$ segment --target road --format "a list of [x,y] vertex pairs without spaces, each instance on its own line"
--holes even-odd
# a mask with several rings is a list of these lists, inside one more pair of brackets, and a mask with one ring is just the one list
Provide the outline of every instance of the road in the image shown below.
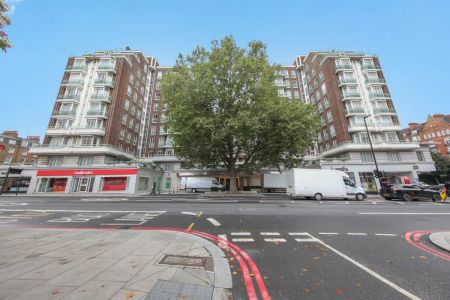
[[[450,230],[450,205],[427,202],[397,202],[374,198],[363,201],[331,201],[293,200],[281,195],[263,195],[259,197],[209,199],[192,195],[163,195],[155,197],[52,197],[0,196],[0,225],[5,226],[18,225],[31,226],[117,228],[128,230],[138,227],[175,227],[201,231],[220,236],[243,249],[253,260],[258,267],[271,299],[450,299],[450,259],[447,253],[440,257],[414,246],[405,239],[405,235],[417,231]],[[246,299],[247,295],[240,268],[236,261],[232,261],[233,279],[233,294],[235,299]],[[430,246],[425,234],[422,243]]]

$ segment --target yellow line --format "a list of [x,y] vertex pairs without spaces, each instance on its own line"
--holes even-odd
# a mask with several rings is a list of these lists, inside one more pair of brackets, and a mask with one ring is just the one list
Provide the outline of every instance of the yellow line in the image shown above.
[[198,215],[198,217],[201,217],[203,213],[204,212],[200,212]]
[[187,229],[187,231],[190,231],[194,225],[196,223],[191,223]]

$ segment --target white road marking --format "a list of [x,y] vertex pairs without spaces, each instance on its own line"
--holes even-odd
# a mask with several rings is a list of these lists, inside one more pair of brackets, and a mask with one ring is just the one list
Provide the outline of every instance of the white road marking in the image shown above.
[[364,215],[450,215],[450,211],[449,213],[439,212],[397,212],[399,213],[391,212],[359,212],[359,214]]
[[227,241],[228,240],[227,235],[223,234],[219,234],[218,236],[220,239],[218,243],[218,246],[223,249],[228,249],[228,244],[224,241]]
[[[129,199],[127,198],[83,198],[78,201],[95,202],[108,201],[126,201]],[[71,202],[76,201],[78,200],[71,200],[73,201]]]
[[319,232],[320,235],[338,235],[338,233],[332,232]]
[[349,204],[348,200],[347,202],[346,200],[345,204]]
[[252,238],[236,238],[231,240],[233,241],[231,242],[254,242],[254,239]]
[[106,216],[111,215],[108,213],[79,213],[77,214],[63,217],[55,219],[49,220],[47,220],[47,222],[56,223],[85,223],[90,221],[94,219],[99,219]]
[[378,203],[374,201],[371,203],[376,204]]
[[[116,223],[103,223],[100,225],[112,226],[116,226],[133,225],[138,226],[143,224],[164,213],[166,212],[164,211],[143,211],[141,212],[136,212],[130,213],[124,216],[117,218],[113,219],[120,222]],[[135,223],[123,223],[120,221],[126,221],[137,222]]]
[[258,202],[262,203],[265,202],[261,200]]
[[319,203],[323,204],[325,202],[321,201]]
[[278,236],[281,234],[277,232],[261,232],[260,235],[276,236]]
[[288,234],[292,236],[297,236],[301,235],[299,236],[303,236],[307,235],[305,236],[310,236],[310,234],[306,232],[289,232]]
[[269,242],[286,242],[286,239],[282,238],[265,238],[264,241]]
[[29,205],[29,204],[24,202],[20,203],[8,202],[2,202],[4,203],[0,203],[0,206],[6,206],[4,207],[15,206],[22,206]]
[[397,204],[404,205],[406,203],[401,202],[397,202]]
[[347,235],[362,235],[360,236],[364,235],[367,235],[367,233],[347,233]]
[[229,233],[233,236],[248,236],[252,234],[249,232],[231,232],[233,233]]
[[[85,213],[123,213],[144,212],[149,212],[147,211],[138,211],[134,210],[132,211],[124,210],[114,211],[100,210],[102,211],[96,210],[62,210],[42,209],[0,209],[0,211],[4,211],[7,212],[12,211],[17,212],[21,211],[40,212],[64,212]],[[157,211],[160,212],[164,213],[167,211]]]
[[318,242],[318,240],[317,239],[313,237],[308,237],[310,238],[296,238],[295,240],[298,242]]
[[198,214],[199,213],[191,212],[180,212],[183,214],[189,215],[193,215],[197,216]]
[[220,223],[216,220],[213,218],[207,218],[206,220],[213,224],[215,226],[221,226],[221,223]]
[[410,299],[416,300],[420,300],[420,298],[409,292],[392,282],[358,262],[346,255],[334,248],[322,241],[318,239],[317,238],[317,242],[318,242],[329,249],[335,253],[353,264],[379,280],[386,284],[407,297]]
[[391,234],[387,233],[389,234],[383,233],[375,233],[376,236],[398,236],[395,234]]

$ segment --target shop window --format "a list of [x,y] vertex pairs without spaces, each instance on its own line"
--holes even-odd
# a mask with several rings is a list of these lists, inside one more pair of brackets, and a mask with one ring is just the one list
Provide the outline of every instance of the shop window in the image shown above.
[[149,190],[149,177],[139,177],[138,188],[138,190],[143,191]]
[[103,186],[102,191],[122,191],[126,190],[127,184],[127,177],[104,177],[103,180]]
[[366,192],[375,192],[377,191],[377,187],[376,185],[374,176],[372,172],[360,172],[359,174],[361,182],[362,187],[364,188]]
[[38,188],[38,192],[65,192],[67,182],[67,178],[41,178]]
[[171,178],[167,177],[165,183],[165,189],[170,189],[171,187]]

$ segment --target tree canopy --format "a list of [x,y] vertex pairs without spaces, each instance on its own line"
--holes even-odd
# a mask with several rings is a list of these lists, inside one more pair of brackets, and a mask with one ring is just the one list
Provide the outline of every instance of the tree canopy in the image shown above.
[[5,53],[7,48],[11,48],[12,46],[9,41],[8,35],[3,31],[1,29],[8,25],[11,23],[10,19],[6,14],[8,11],[8,7],[5,1],[4,0],[0,0],[0,50],[1,48]]
[[236,192],[235,179],[237,174],[257,170],[262,167],[276,167],[282,165],[289,167],[296,166],[307,148],[312,145],[317,136],[319,122],[312,106],[278,96],[275,80],[279,67],[269,63],[265,45],[259,41],[250,42],[247,49],[238,47],[230,35],[219,41],[212,41],[210,50],[198,47],[185,57],[180,54],[173,69],[163,77],[162,90],[167,111],[168,128],[174,142],[177,156],[182,157],[199,166],[206,167],[223,167],[228,170],[230,178],[230,192]]

